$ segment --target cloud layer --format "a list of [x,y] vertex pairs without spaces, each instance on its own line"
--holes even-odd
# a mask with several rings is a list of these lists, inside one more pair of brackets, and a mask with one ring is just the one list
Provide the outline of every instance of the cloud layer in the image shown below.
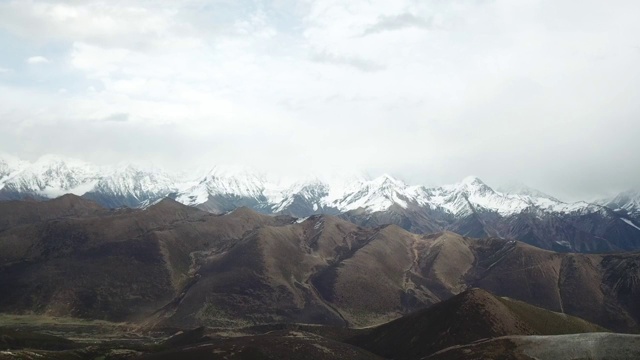
[[640,102],[640,24],[636,18],[640,8],[638,1],[522,1],[341,1],[134,1],[130,2],[17,0],[0,2],[0,42],[5,54],[0,60],[0,150],[33,159],[45,153],[58,153],[96,162],[148,161],[174,168],[220,163],[236,163],[288,174],[294,172],[360,170],[372,173],[391,172],[413,183],[441,184],[474,174],[493,184],[519,180],[566,199],[595,196],[640,186]]

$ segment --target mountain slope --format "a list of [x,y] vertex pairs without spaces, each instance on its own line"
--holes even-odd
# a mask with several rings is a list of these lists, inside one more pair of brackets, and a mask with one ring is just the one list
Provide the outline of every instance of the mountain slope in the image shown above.
[[[0,300],[2,311],[16,312],[33,311],[37,313],[117,320],[128,319],[153,312],[171,301],[191,280],[192,253],[198,250],[228,246],[229,241],[256,227],[277,223],[278,219],[239,210],[225,217],[218,217],[167,199],[143,211],[120,211],[99,216],[59,218],[11,228],[0,232],[0,288],[4,295]],[[49,206],[48,202],[42,202],[38,206]]]
[[[640,313],[636,305],[640,298],[640,254],[583,255],[554,253],[513,241],[498,239],[473,239],[446,232],[429,235],[416,235],[394,225],[365,228],[332,216],[316,215],[302,221],[288,216],[268,216],[244,207],[223,215],[215,215],[166,199],[144,210],[102,210],[74,213],[75,202],[87,202],[76,197],[56,210],[72,215],[63,217],[20,220],[0,232],[0,308],[7,312],[30,312],[115,320],[145,319],[147,326],[241,326],[269,323],[306,323],[363,326],[384,322],[449,298],[471,287],[478,287],[551,310],[579,316],[612,329],[630,331],[640,331]],[[44,214],[59,199],[48,202],[31,202],[36,214]]]
[[603,331],[604,329],[578,318],[552,312],[520,302],[496,297],[486,291],[478,289],[470,289],[452,298],[412,314],[374,328],[366,334],[357,336],[347,341],[386,358],[403,359],[414,359],[426,356],[442,349],[455,345],[467,344],[477,340],[510,335],[549,335]]
[[109,212],[96,203],[71,194],[69,194],[54,199],[42,202],[30,201],[12,201],[0,202],[0,231],[22,225],[37,223],[58,218],[71,217],[81,217],[93,215],[105,214]]

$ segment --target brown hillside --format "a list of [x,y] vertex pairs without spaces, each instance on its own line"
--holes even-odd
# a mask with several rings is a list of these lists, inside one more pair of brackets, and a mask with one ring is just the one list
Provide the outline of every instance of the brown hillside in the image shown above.
[[[147,324],[188,327],[203,325],[233,327],[270,323],[307,323],[359,327],[379,324],[450,298],[473,286],[551,310],[579,316],[614,330],[638,331],[640,320],[640,253],[599,255],[561,254],[502,239],[472,239],[449,232],[418,236],[394,225],[365,229],[333,216],[313,216],[299,223],[292,218],[267,216],[242,207],[223,215],[213,215],[166,199],[145,210],[130,210],[66,217],[15,226],[0,232],[0,289],[5,295],[0,298],[0,310],[7,312],[33,312],[110,319],[147,319]],[[51,204],[43,202],[32,204],[41,211]]]
[[600,331],[604,329],[577,318],[534,307],[525,303],[498,298],[481,289],[470,289],[452,298],[425,309],[372,329],[369,333],[351,338],[350,342],[386,358],[403,359],[416,359],[454,345],[467,344],[482,339],[511,335],[549,335]]

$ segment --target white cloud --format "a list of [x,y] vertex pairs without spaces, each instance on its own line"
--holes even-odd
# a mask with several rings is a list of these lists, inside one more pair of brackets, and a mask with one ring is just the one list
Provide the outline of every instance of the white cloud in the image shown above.
[[[161,1],[101,2],[14,1],[0,2],[0,27],[42,56],[56,60],[46,69],[61,81],[48,93],[36,77],[32,86],[0,87],[0,142],[19,153],[75,152],[89,158],[154,158],[178,166],[196,159],[268,167],[281,171],[345,167],[395,172],[413,182],[444,183],[474,173],[494,183],[517,174],[524,181],[552,192],[573,194],[628,187],[640,183],[640,170],[630,170],[613,160],[624,153],[625,163],[640,163],[640,152],[632,135],[640,133],[637,100],[640,96],[639,67],[640,25],[633,16],[640,11],[640,3],[634,1],[588,2],[579,5],[563,0],[554,4],[533,0],[524,3],[451,1],[433,2],[370,0],[294,2]],[[128,144],[132,132],[139,135],[135,148]],[[40,51],[49,45],[61,51],[55,54]],[[78,138],[63,129],[79,130],[85,137]],[[57,91],[61,87],[68,89],[63,98]],[[54,130],[57,136],[41,140]],[[109,135],[114,146],[101,139]]]
[[133,46],[150,43],[163,37],[167,30],[176,31],[180,29],[171,28],[170,19],[174,6],[169,2],[149,8],[143,6],[114,4],[100,1],[72,2],[26,1],[20,0],[15,0],[0,3],[0,26],[24,37],[30,38],[38,41],[44,38],[52,40],[89,41],[106,46]]
[[429,29],[433,27],[433,20],[421,18],[409,13],[403,13],[392,16],[381,16],[376,23],[365,29],[363,35],[368,35],[388,31],[398,30],[408,28],[418,28]]
[[32,56],[28,58],[27,57],[26,62],[29,64],[43,64],[51,62],[45,57],[43,56]]

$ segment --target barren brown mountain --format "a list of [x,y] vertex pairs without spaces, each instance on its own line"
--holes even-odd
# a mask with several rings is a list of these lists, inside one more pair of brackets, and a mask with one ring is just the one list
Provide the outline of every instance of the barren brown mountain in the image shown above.
[[[54,210],[67,216],[54,219],[54,215],[18,223],[0,232],[0,309],[5,312],[21,313],[30,312],[114,320],[144,321],[146,325],[192,327],[201,325],[231,327],[268,323],[307,323],[355,326],[369,326],[385,322],[449,298],[475,286],[551,310],[579,316],[613,330],[638,331],[640,319],[640,253],[599,255],[561,254],[539,249],[519,242],[499,239],[472,239],[448,232],[424,235],[410,233],[395,225],[364,228],[332,216],[316,215],[301,221],[285,216],[277,217],[262,215],[243,207],[220,217],[167,200],[143,210],[73,212],[76,207],[94,209],[92,202],[68,196],[68,208]],[[31,214],[45,213],[51,202],[30,203]]]
[[74,195],[65,195],[52,200],[43,202],[31,200],[0,201],[0,231],[16,226],[41,222],[53,219],[68,217],[81,217],[100,213],[105,214],[109,212],[96,203],[91,201],[87,201]]
[[452,298],[439,303],[421,311],[416,312],[370,330],[366,333],[352,338],[347,341],[386,358],[399,359],[418,359],[451,346],[471,343],[477,340],[512,335],[552,335],[607,331],[602,328],[578,318],[534,307],[523,302],[497,297],[481,289],[470,289]]

